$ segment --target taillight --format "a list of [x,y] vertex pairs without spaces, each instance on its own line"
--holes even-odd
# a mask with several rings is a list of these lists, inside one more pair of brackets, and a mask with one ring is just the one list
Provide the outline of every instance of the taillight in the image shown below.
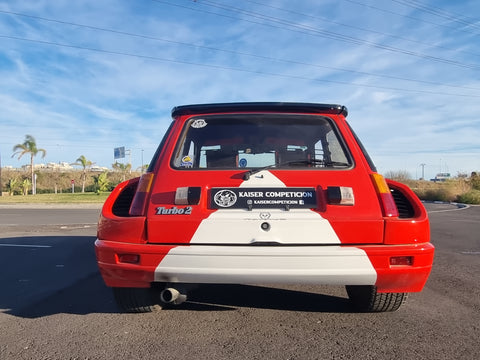
[[153,181],[154,175],[153,173],[146,173],[141,176],[132,203],[130,207],[129,214],[132,216],[144,216],[148,198],[148,195],[150,192]]
[[201,192],[201,187],[180,187],[176,189],[175,198],[175,204],[178,205],[198,205],[200,200]]
[[354,199],[353,189],[350,187],[344,187],[336,186],[330,187],[330,185],[327,189],[327,200],[328,204],[335,205],[349,205],[353,206],[355,202]]
[[397,207],[395,203],[389,187],[388,186],[383,176],[377,173],[373,173],[371,176],[382,207],[383,216],[390,217],[398,217],[399,215]]

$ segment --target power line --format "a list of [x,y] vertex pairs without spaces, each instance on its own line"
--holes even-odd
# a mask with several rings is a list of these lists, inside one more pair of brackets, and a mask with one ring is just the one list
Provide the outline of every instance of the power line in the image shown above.
[[428,24],[452,30],[473,34],[478,36],[478,33],[469,31],[465,29],[459,29],[458,27],[450,26],[445,24],[432,22],[427,20],[414,17],[409,15],[405,15],[397,12],[385,9],[375,6],[363,3],[359,1],[355,0],[343,0],[355,4],[381,12],[394,15],[412,20],[419,22]]
[[249,53],[223,49],[215,47],[205,46],[183,42],[162,38],[122,31],[98,27],[90,25],[81,24],[36,16],[13,12],[0,10],[1,13],[30,18],[38,20],[85,28],[96,31],[108,32],[125,36],[141,38],[149,40],[160,41],[179,45],[205,49],[213,51],[229,53],[243,56],[247,56],[266,60],[280,62],[326,69],[357,74],[370,76],[380,78],[385,78],[425,84],[472,90],[480,90],[475,88],[428,81],[383,74],[377,74],[349,69],[325,66],[321,65],[292,60],[277,58]]
[[139,34],[89,25],[70,22],[25,14],[15,12],[0,10],[0,13],[2,13],[39,20],[49,22],[84,28],[97,31],[107,32],[124,36],[140,38],[148,40],[159,41],[178,45],[191,47],[213,51],[251,57],[265,60],[285,63],[306,66],[356,74],[380,78],[385,78],[410,82],[421,83],[421,84],[441,86],[471,90],[480,90],[480,89],[462,86],[422,80],[383,74],[378,74],[349,69],[313,64],[305,62],[260,55],[208,46],[201,45],[183,42],[162,38]]
[[444,10],[438,7],[430,6],[425,5],[415,1],[407,0],[390,0],[402,5],[422,11],[432,15],[464,25],[468,27],[472,27],[480,29],[480,27],[473,21],[479,21],[472,18],[472,21],[467,20],[467,17],[459,16]]
[[357,26],[351,24],[347,24],[333,20],[329,18],[320,16],[314,16],[289,9],[282,8],[277,6],[273,6],[268,4],[264,4],[257,1],[249,0],[244,0],[244,1],[265,7],[273,9],[291,14],[305,18],[309,18],[313,20],[318,20],[329,23],[352,29],[370,33],[380,35],[384,37],[388,37],[393,39],[400,40],[429,47],[430,48],[434,48],[451,51],[463,53],[474,56],[480,57],[480,54],[474,53],[460,49],[455,49],[443,46],[427,43],[402,36],[392,34],[365,28]]
[[[202,0],[202,4],[212,7],[228,11],[245,15],[263,20],[269,21],[275,24],[280,24],[281,26],[268,23],[255,21],[250,19],[240,18],[214,12],[197,9],[187,6],[172,3],[168,1],[158,0],[152,0],[150,1],[188,9],[195,11],[201,12],[252,23],[279,29],[320,37],[326,38],[358,45],[365,45],[371,47],[424,59],[464,68],[478,70],[480,66],[476,64],[467,64],[462,62],[425,54],[410,50],[395,47],[357,38],[326,30],[316,28],[306,25],[302,25],[286,20],[253,12],[230,6],[227,6],[206,0]],[[291,27],[286,29],[285,25]]]
[[69,44],[33,39],[23,38],[14,36],[0,35],[0,38],[4,38],[13,40],[17,40],[45,45],[48,45],[80,50],[84,50],[112,55],[117,55],[134,58],[178,64],[197,66],[219,70],[226,70],[253,74],[309,81],[324,83],[328,83],[377,89],[395,91],[426,94],[465,97],[480,98],[480,95],[451,93],[425,90],[400,88],[374,85],[336,80],[331,80],[311,78],[303,76],[282,74],[270,72],[231,67],[222,65],[207,64],[195,62],[144,55],[95,48]]

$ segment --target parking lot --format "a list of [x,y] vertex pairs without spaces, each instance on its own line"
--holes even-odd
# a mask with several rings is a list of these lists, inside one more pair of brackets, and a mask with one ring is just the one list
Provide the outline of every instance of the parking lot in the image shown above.
[[93,249],[99,208],[0,207],[0,328],[0,359],[110,359],[114,358],[163,359],[393,359],[478,359],[480,331],[480,236],[480,206],[458,209],[455,205],[425,204],[430,214],[432,241],[436,247],[434,268],[423,292],[411,294],[406,304],[398,312],[373,314],[355,313],[350,307],[343,287],[314,286],[254,286],[212,285],[200,287],[190,293],[187,302],[175,308],[147,314],[122,314],[117,309],[109,289],[104,286],[97,269]]

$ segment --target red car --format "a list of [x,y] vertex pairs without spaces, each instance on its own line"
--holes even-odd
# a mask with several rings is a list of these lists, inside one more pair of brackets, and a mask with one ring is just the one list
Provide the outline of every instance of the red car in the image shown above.
[[410,292],[421,292],[431,270],[435,248],[430,242],[429,223],[426,211],[417,197],[407,186],[384,178],[376,172],[375,166],[346,120],[347,108],[340,105],[305,103],[221,103],[179,106],[172,110],[173,120],[152,160],[148,171],[140,177],[119,184],[105,202],[98,224],[98,238],[95,244],[98,265],[106,285],[113,288],[116,301],[123,310],[133,312],[151,311],[169,303],[178,304],[186,299],[186,291],[191,284],[321,284],[344,285],[353,306],[359,311],[376,312],[397,310]]

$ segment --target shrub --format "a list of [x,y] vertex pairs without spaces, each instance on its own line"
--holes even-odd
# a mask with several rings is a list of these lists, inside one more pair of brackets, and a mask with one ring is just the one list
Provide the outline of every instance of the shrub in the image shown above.
[[419,197],[423,200],[434,201],[438,201],[451,202],[455,200],[456,199],[456,195],[451,191],[447,188],[438,188],[436,189],[432,189],[426,190],[424,194]]
[[405,170],[401,170],[397,171],[389,171],[383,175],[385,176],[383,177],[390,179],[400,182],[407,182],[407,181],[412,179],[411,175]]
[[470,180],[470,183],[474,190],[480,190],[480,175],[476,172],[472,172]]
[[458,195],[456,201],[461,203],[470,204],[480,204],[480,190],[475,190],[475,189],[466,193]]
[[[75,192],[81,192],[82,180],[82,171],[78,170],[63,172],[45,169],[45,170],[36,170],[37,178],[36,194],[51,193],[71,193],[71,180],[75,181]],[[8,169],[2,168],[2,183],[3,187],[1,190],[12,195],[19,195],[23,193],[22,185],[24,179],[30,179],[29,172],[22,169]],[[108,172],[107,176],[103,174],[101,178],[108,177],[108,183],[102,185],[102,191],[111,191],[116,185],[122,181],[124,174],[117,172]],[[98,179],[99,173],[91,171],[87,173],[85,188],[86,192],[96,192],[99,188]],[[142,175],[138,172],[127,173],[127,178],[137,177]]]

